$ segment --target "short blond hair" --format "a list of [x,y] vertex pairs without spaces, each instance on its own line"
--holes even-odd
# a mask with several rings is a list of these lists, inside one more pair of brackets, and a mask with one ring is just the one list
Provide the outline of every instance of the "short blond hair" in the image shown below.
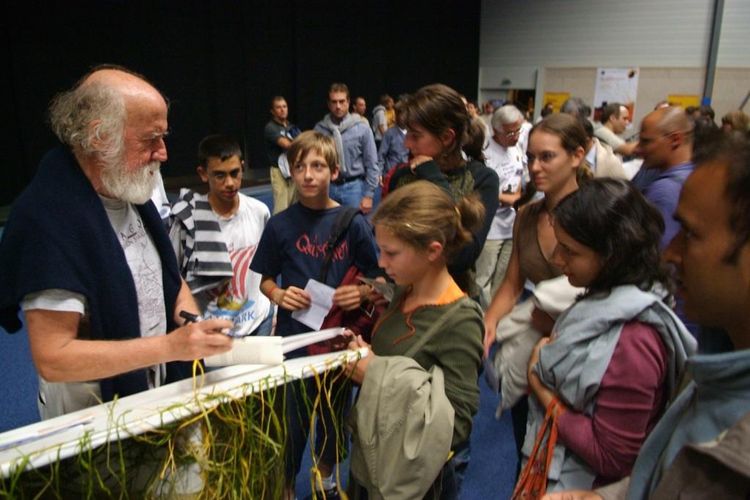
[[328,165],[332,173],[338,169],[339,161],[334,141],[331,137],[323,134],[319,132],[310,130],[302,133],[294,139],[287,152],[287,158],[291,170],[297,162],[298,162],[308,155],[310,151],[314,151],[322,156]]

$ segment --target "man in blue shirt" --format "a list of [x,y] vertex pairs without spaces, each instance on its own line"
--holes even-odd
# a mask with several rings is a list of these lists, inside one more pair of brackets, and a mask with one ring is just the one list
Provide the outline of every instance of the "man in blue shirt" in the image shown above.
[[653,111],[644,117],[641,127],[639,144],[636,153],[643,158],[642,168],[655,169],[659,172],[652,182],[643,190],[644,196],[661,211],[665,224],[665,230],[661,242],[661,247],[665,248],[679,230],[679,225],[672,217],[676,209],[683,183],[693,170],[692,155],[693,151],[692,124],[681,107],[668,107]]
[[[651,181],[642,191],[645,197],[661,212],[665,225],[660,247],[664,250],[679,231],[679,224],[673,217],[676,210],[683,184],[694,168],[692,161],[693,151],[693,125],[681,107],[667,107],[658,109],[645,116],[641,124],[640,141],[635,153],[643,158],[642,168],[656,171]],[[687,328],[700,341],[700,327],[686,318],[681,297],[677,297],[676,312]],[[698,347],[703,352],[704,346]]]

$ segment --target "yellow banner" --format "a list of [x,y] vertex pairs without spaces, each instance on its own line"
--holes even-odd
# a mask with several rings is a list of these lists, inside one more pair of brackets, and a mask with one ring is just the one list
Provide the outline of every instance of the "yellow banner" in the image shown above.
[[700,95],[675,94],[677,95],[668,95],[667,100],[671,106],[679,106],[683,108],[686,108],[690,106],[696,106],[696,107],[700,105]]
[[562,105],[570,96],[570,92],[545,92],[543,99],[544,106],[551,104],[554,112],[559,112]]

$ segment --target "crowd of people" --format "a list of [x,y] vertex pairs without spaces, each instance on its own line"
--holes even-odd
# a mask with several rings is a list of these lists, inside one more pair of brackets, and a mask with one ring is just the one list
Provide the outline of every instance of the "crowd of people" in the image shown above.
[[[503,408],[510,408],[519,463],[514,498],[675,498],[685,491],[697,497],[746,498],[750,490],[750,226],[750,145],[747,114],[732,111],[716,126],[711,108],[682,109],[662,102],[642,120],[637,140],[623,140],[630,110],[619,103],[606,104],[596,124],[586,103],[575,97],[533,124],[511,103],[479,114],[477,106],[446,85],[432,83],[396,100],[384,94],[368,121],[364,97],[351,98],[346,84],[332,83],[327,94],[328,113],[307,132],[291,123],[285,98],[273,96],[265,135],[274,209],[242,193],[243,152],[234,138],[212,133],[199,143],[196,172],[208,193],[185,190],[165,209],[159,167],[167,158],[168,107],[165,97],[143,76],[117,65],[95,68],[51,102],[50,123],[61,144],[45,155],[34,180],[16,201],[0,242],[0,326],[10,333],[21,329],[21,309],[39,379],[39,414],[47,419],[191,376],[190,362],[231,350],[234,336],[292,335],[310,330],[293,314],[311,306],[310,280],[331,286],[334,308],[345,313],[327,318],[327,326],[351,327],[335,346],[370,352],[343,368],[348,381],[338,380],[331,406],[315,416],[303,410],[319,389],[311,380],[291,384],[281,410],[286,421],[284,497],[292,499],[304,449],[314,426],[318,497],[343,497],[335,470],[342,456],[326,430],[347,428],[351,442],[349,498],[458,498],[466,468],[482,373],[500,388]],[[623,157],[642,157],[642,168],[632,178],[623,167]],[[356,319],[374,313],[370,327],[360,329]]]

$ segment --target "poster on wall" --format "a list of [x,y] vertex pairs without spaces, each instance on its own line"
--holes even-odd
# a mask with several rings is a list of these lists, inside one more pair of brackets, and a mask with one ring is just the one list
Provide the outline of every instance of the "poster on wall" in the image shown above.
[[634,111],[637,94],[639,72],[639,68],[598,68],[594,96],[594,119],[598,122],[603,107],[609,103],[614,102],[618,102],[624,105],[629,109],[630,117],[634,116]]
[[559,112],[563,104],[570,96],[570,92],[545,92],[543,100],[543,106],[551,105],[554,112]]

